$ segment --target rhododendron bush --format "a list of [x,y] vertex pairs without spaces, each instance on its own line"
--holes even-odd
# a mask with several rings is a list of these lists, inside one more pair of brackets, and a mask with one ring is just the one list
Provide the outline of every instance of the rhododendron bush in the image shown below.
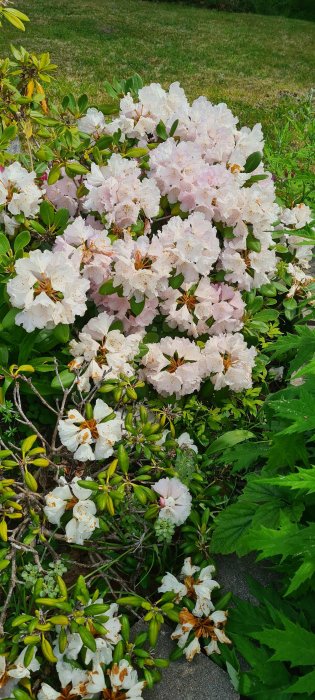
[[[202,96],[191,104],[177,81],[166,90],[156,83],[143,87],[138,76],[105,88],[111,100],[103,110],[88,105],[88,97],[67,95],[59,108],[50,101],[47,89],[54,67],[45,53],[40,58],[14,47],[12,60],[2,61],[0,91],[1,108],[0,237],[1,296],[0,316],[1,518],[0,522],[2,590],[7,595],[0,617],[0,698],[140,698],[145,686],[152,687],[168,660],[157,658],[154,650],[161,625],[167,620],[176,624],[171,637],[179,643],[175,655],[218,654],[230,641],[226,626],[228,598],[220,596],[209,549],[215,514],[224,507],[237,485],[234,477],[228,480],[211,456],[220,450],[220,431],[227,432],[230,447],[247,439],[269,385],[281,382],[282,368],[268,369],[273,339],[292,330],[294,322],[307,323],[312,314],[310,262],[312,241],[311,210],[302,200],[289,204],[278,199],[273,178],[264,165],[262,126],[243,127],[225,104],[215,105]],[[134,639],[128,631],[133,607],[143,612],[149,629]]]

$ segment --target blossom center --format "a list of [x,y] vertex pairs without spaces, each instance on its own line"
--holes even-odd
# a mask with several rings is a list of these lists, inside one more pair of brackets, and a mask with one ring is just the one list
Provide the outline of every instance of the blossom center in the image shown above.
[[108,689],[106,689],[102,691],[102,693],[104,700],[125,700],[127,696],[125,692],[123,691],[117,690],[119,691]]
[[4,687],[10,678],[8,673],[7,673],[5,669],[3,673],[0,677],[0,688]]
[[217,636],[215,630],[219,628],[221,629],[224,627],[224,623],[217,623],[216,626],[209,617],[201,619],[196,617],[185,608],[179,613],[179,618],[182,625],[189,625],[193,628],[195,636],[199,639],[201,637],[206,638],[210,638],[217,641]]
[[7,195],[6,199],[7,203],[10,203],[12,199],[15,192],[17,192],[17,190],[16,189],[12,183],[9,183],[7,189]]
[[187,591],[186,595],[191,598],[195,598],[196,597],[195,590],[195,585],[199,582],[194,580],[193,576],[188,576],[184,578],[184,584],[186,587]]
[[249,251],[243,251],[241,254],[245,263],[246,267],[249,268],[251,267],[251,263]]
[[77,700],[82,696],[77,694],[72,694],[72,685],[71,683],[66,686],[66,687],[62,689],[61,694],[55,699],[58,700],[68,700],[68,698],[71,698],[71,700]]
[[37,281],[33,286],[34,292],[34,297],[38,297],[41,293],[45,293],[54,303],[56,303],[64,298],[62,293],[58,291],[54,290],[50,279],[46,275],[42,275],[42,278]]
[[99,435],[97,427],[97,422],[94,418],[87,420],[83,421],[80,425],[80,430],[88,429],[94,439],[98,439]]
[[177,304],[181,306],[186,305],[189,311],[193,311],[197,302],[197,297],[192,294],[188,292],[184,292],[177,300]]
[[108,363],[107,362],[106,356],[108,352],[108,351],[105,345],[106,339],[104,336],[102,343],[100,345],[95,359],[98,365],[101,366]]
[[66,509],[67,510],[71,510],[77,502],[78,504],[78,500],[74,495],[68,502],[67,500]]
[[229,166],[232,174],[239,173],[242,169],[240,165],[236,164],[233,164]]
[[177,352],[175,352],[173,357],[169,358],[169,364],[166,368],[166,369],[170,374],[175,373],[178,368],[184,364],[185,364],[185,358],[183,357],[179,357]]
[[135,253],[134,260],[134,266],[136,270],[145,269],[151,269],[152,263],[153,262],[151,258],[148,257],[150,256],[144,255],[144,257],[138,249]]
[[225,353],[223,357],[223,363],[225,372],[231,367],[233,363],[231,355],[229,353]]

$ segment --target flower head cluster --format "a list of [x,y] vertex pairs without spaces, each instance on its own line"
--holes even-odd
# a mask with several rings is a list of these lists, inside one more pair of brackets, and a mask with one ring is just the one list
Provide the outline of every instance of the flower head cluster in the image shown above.
[[30,678],[31,672],[39,671],[40,665],[34,654],[31,661],[26,665],[25,662],[26,647],[18,656],[13,663],[8,664],[5,656],[0,654],[0,697],[8,697],[21,679]]
[[82,545],[86,539],[89,539],[99,524],[98,518],[95,517],[96,509],[95,503],[90,498],[92,490],[80,487],[77,482],[79,478],[75,477],[69,485],[65,482],[48,493],[45,497],[46,504],[44,508],[44,512],[49,522],[59,526],[62,517],[66,511],[72,510],[72,517],[66,526],[66,541]]
[[184,523],[188,517],[191,511],[191,506],[192,498],[188,489],[178,478],[170,478],[166,477],[161,479],[151,487],[159,496],[159,505],[160,509],[159,514],[159,519],[164,520],[168,520],[178,526]]
[[190,661],[201,651],[201,640],[206,643],[203,647],[208,656],[214,653],[221,653],[217,642],[229,644],[231,641],[225,633],[224,628],[227,621],[227,613],[222,610],[215,610],[207,616],[197,616],[190,612],[187,608],[183,608],[179,614],[179,623],[175,630],[171,636],[172,640],[177,640],[179,647],[183,649],[187,660]]
[[161,585],[158,590],[162,593],[169,592],[176,594],[176,601],[179,602],[186,596],[193,600],[196,603],[192,611],[195,615],[207,615],[215,609],[211,599],[211,595],[213,590],[220,587],[218,582],[211,577],[215,570],[214,566],[210,565],[202,569],[191,562],[191,557],[184,559],[184,564],[180,572],[179,581],[172,573],[167,573],[162,579]]
[[[255,350],[246,345],[242,332],[246,317],[246,293],[270,283],[276,277],[278,261],[273,229],[278,230],[291,255],[291,264],[307,267],[311,254],[310,246],[302,245],[300,236],[312,217],[310,209],[303,204],[281,211],[276,199],[274,182],[262,163],[263,138],[261,126],[238,128],[238,121],[225,104],[214,105],[202,96],[190,104],[182,88],[175,82],[166,90],[155,82],[121,98],[119,114],[109,121],[101,111],[91,107],[78,121],[79,136],[96,144],[104,136],[111,146],[100,162],[92,162],[89,173],[71,178],[63,170],[56,184],[37,187],[34,173],[29,173],[17,163],[4,169],[0,178],[0,215],[22,213],[34,217],[43,192],[56,208],[67,207],[72,219],[61,235],[57,235],[52,251],[32,251],[15,265],[16,276],[7,283],[11,304],[21,310],[15,320],[29,332],[37,328],[52,328],[59,323],[72,324],[77,316],[84,316],[87,300],[94,316],[79,332],[79,338],[71,340],[70,351],[74,358],[70,368],[79,371],[78,384],[81,391],[91,390],[91,383],[134,373],[139,341],[152,331],[160,337],[147,343],[148,350],[142,359],[141,376],[163,396],[174,395],[180,397],[199,390],[202,382],[210,377],[216,391],[225,386],[236,392],[251,387]],[[88,436],[73,422],[77,441]],[[120,321],[124,332],[114,330],[113,321]]]
[[175,394],[178,397],[191,393],[196,390],[199,390],[203,376],[200,370],[202,355],[200,348],[192,341],[186,338],[178,338],[164,337],[157,343],[148,344],[148,352],[143,358],[142,362],[144,367],[143,374],[147,381],[163,396]]
[[115,317],[110,315],[106,312],[102,312],[87,323],[79,334],[79,340],[71,340],[70,345],[70,351],[74,358],[69,367],[78,369],[87,365],[86,370],[78,377],[78,384],[81,391],[88,390],[90,386],[90,381],[95,383],[99,382],[104,378],[108,379],[119,378],[120,374],[131,376],[134,372],[132,362],[138,351],[143,333],[134,333],[126,336],[119,330],[111,327],[115,321]]
[[[93,665],[91,670],[82,670],[78,668],[73,668],[71,664],[63,661],[58,661],[56,667],[62,689],[57,691],[46,683],[42,683],[41,689],[38,694],[38,700],[67,700],[72,697],[77,698],[82,698],[101,697],[110,700],[142,700],[142,693],[145,683],[144,681],[139,681],[137,671],[132,667],[128,661],[124,659],[114,664],[105,672],[102,665],[103,662],[101,653],[99,662]],[[88,659],[91,660],[91,654],[88,649]]]
[[168,572],[162,579],[162,583],[158,590],[162,593],[173,592],[176,596],[175,600],[179,603],[185,596],[193,600],[195,605],[191,612],[185,607],[179,612],[179,623],[171,637],[178,642],[178,646],[183,649],[187,660],[191,661],[201,650],[200,640],[207,643],[203,647],[207,654],[220,653],[218,643],[231,643],[223,630],[227,620],[227,612],[220,610],[216,610],[211,599],[212,590],[220,587],[218,582],[211,578],[215,568],[210,565],[204,568],[192,565],[191,559],[187,558],[181,571],[179,580]]
[[93,416],[89,418],[85,417],[76,409],[72,409],[68,411],[67,418],[60,420],[58,426],[58,430],[61,443],[70,451],[74,453],[74,459],[81,461],[97,460],[104,459],[112,455],[115,443],[121,439],[122,433],[122,420],[120,416],[115,414],[109,406],[102,399],[97,399],[93,411]]
[[147,178],[140,179],[141,172],[135,161],[125,159],[119,154],[113,154],[110,158],[107,165],[100,167],[93,163],[91,167],[91,171],[86,178],[85,185],[88,191],[85,202],[85,210],[106,213],[106,218],[109,224],[113,223],[122,228],[135,224],[141,211],[149,218],[157,215],[159,208],[160,193],[155,183]]
[[82,316],[86,310],[86,294],[89,287],[89,281],[82,276],[77,265],[69,259],[65,259],[63,254],[46,250],[42,252],[38,250],[30,252],[28,257],[18,259],[15,265],[16,276],[9,280],[7,289],[12,306],[22,310],[16,315],[15,321],[17,325],[22,325],[29,333],[36,328],[52,328],[60,323],[67,324],[73,323],[76,316]]
[[34,217],[37,213],[39,209],[39,205],[42,199],[43,191],[39,188],[35,182],[36,175],[35,172],[29,172],[18,162],[14,162],[5,168],[1,168],[0,177],[0,218],[4,223],[8,233],[14,233],[15,223],[11,217],[22,214],[26,217]]

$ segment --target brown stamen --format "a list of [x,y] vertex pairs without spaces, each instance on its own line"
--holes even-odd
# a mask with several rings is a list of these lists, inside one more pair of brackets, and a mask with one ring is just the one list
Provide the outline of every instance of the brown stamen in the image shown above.
[[249,268],[251,267],[251,263],[250,256],[248,251],[245,251],[241,253],[241,255],[245,263],[247,268]]
[[117,690],[119,691],[112,690],[110,689],[106,689],[102,691],[102,695],[104,699],[105,700],[125,700],[126,698],[126,693],[123,691]]
[[194,581],[196,580],[191,576],[186,576],[184,580],[184,585],[186,586],[187,590],[186,596],[190,598],[196,598],[195,588],[194,588],[197,583],[198,585],[198,581]]
[[237,164],[231,164],[233,165],[229,165],[230,170],[232,174],[238,173],[243,169]]
[[153,260],[151,259],[147,256],[142,256],[141,252],[136,250],[134,258],[134,266],[136,270],[145,269],[150,269],[152,265]]
[[197,302],[197,298],[193,294],[189,294],[189,292],[185,292],[177,299],[177,304],[181,306],[186,305],[189,311],[193,311]]
[[71,697],[71,700],[79,700],[80,697],[81,699],[81,695],[76,694],[72,694],[72,685],[71,683],[66,686],[66,687],[62,689],[61,693],[56,700],[67,700]]
[[178,368],[184,364],[185,364],[185,360],[184,358],[174,357],[170,359],[170,361],[168,367],[166,368],[169,373],[175,373]]
[[47,296],[55,303],[59,301],[63,298],[63,295],[59,292],[53,289],[52,284],[50,279],[43,274],[42,278],[36,282],[33,287],[34,291],[34,297],[38,296],[42,293],[46,293]]
[[233,363],[231,355],[229,353],[225,353],[223,360],[224,370],[226,371],[231,367]]
[[[98,352],[95,359],[98,365],[101,366],[108,363],[107,362],[106,356],[108,352],[108,351],[104,344],[100,345]],[[106,339],[104,337],[102,342],[105,343]]]
[[4,687],[10,678],[9,674],[8,674],[5,670],[3,674],[0,678],[0,688]]
[[87,420],[83,421],[80,425],[80,430],[88,429],[94,439],[98,439],[99,435],[97,428],[97,423],[95,419],[89,419],[91,420]]
[[73,498],[68,501],[67,502],[66,506],[66,510],[71,510],[78,502],[79,498],[78,500],[74,495]]
[[217,641],[217,636],[214,630],[217,629],[223,629],[225,625],[225,622],[214,624],[210,618],[197,618],[185,608],[180,612],[179,617],[180,623],[183,625],[187,624],[192,626],[195,635],[198,639],[202,637],[205,638],[210,638]]

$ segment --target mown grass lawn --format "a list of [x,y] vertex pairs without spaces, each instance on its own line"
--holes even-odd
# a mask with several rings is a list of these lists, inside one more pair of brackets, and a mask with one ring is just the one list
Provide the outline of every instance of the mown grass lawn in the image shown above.
[[166,86],[175,79],[180,81],[191,99],[203,93],[214,101],[227,101],[244,123],[253,123],[259,119],[266,127],[274,120],[275,110],[285,97],[286,102],[305,96],[314,84],[315,66],[314,42],[315,38],[315,25],[310,22],[279,17],[227,13],[170,3],[157,3],[141,0],[17,0],[15,5],[28,14],[31,20],[25,35],[12,28],[1,30],[0,54],[7,54],[10,41],[34,51],[50,51],[53,60],[58,64],[62,91],[85,92],[97,103],[106,101],[101,84],[104,79],[124,78],[135,72],[140,73],[145,82],[157,81]]

